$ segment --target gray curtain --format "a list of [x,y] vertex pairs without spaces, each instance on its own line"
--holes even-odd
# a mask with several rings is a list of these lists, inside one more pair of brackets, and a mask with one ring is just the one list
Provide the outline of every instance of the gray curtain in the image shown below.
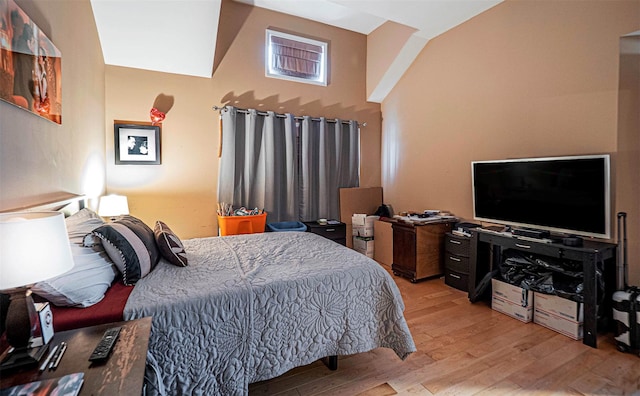
[[304,221],[312,221],[319,218],[340,219],[339,194],[339,188],[359,187],[359,155],[360,151],[359,142],[359,129],[356,121],[343,122],[339,120],[330,123],[326,118],[314,119],[308,117],[303,117],[300,135],[300,157],[301,161],[300,182],[300,218]]
[[293,115],[278,116],[273,112],[260,113],[253,109],[243,111],[228,105],[222,112],[222,153],[219,164],[218,193],[219,202],[232,203],[235,209],[241,206],[264,209],[268,212],[267,222],[275,222],[296,220],[311,221],[321,218],[340,219],[339,188],[359,186],[359,129],[356,121],[343,122],[339,120],[314,119],[303,116],[299,139],[296,138],[296,121]]
[[234,208],[242,207],[265,209],[268,213],[267,222],[276,222],[297,219],[298,188],[296,130],[296,122],[292,115],[277,116],[274,112],[259,113],[255,110],[241,111],[234,107],[228,106],[222,112],[222,152],[219,165],[218,188],[218,201],[233,204]]

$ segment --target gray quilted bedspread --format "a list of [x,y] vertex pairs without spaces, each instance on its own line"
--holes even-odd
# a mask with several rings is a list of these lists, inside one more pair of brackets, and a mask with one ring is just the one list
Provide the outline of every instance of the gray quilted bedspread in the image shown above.
[[312,233],[296,232],[269,233],[184,240],[190,266],[178,267],[163,261],[147,276],[137,283],[126,304],[124,316],[127,320],[148,316],[153,316],[147,368],[158,376],[160,385],[147,389],[152,393],[175,395],[181,394],[232,395],[246,395],[250,383],[275,377],[295,367],[310,363],[326,356],[355,354],[381,347],[392,348],[401,360],[416,349],[403,315],[404,305],[396,285],[391,277],[379,264],[363,255]]

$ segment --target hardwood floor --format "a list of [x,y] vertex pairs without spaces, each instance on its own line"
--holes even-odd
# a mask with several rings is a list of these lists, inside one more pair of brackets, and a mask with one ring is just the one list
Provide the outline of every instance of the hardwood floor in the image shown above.
[[598,349],[591,348],[560,334],[533,323],[525,324],[492,310],[487,303],[470,304],[467,294],[445,285],[443,279],[430,280],[414,284],[403,278],[394,277],[401,291],[406,306],[405,315],[418,350],[403,362],[391,350],[380,348],[367,353],[339,357],[338,371],[330,371],[320,362],[297,368],[279,377],[250,385],[249,395],[358,395],[375,396],[400,395],[640,395],[640,356],[617,352],[612,334],[599,334]]

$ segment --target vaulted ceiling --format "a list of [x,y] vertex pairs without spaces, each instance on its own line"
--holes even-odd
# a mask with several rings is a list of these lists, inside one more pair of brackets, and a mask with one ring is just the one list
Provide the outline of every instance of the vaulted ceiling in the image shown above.
[[[111,65],[210,78],[212,74],[221,4],[223,0],[91,0],[105,63]],[[398,43],[405,47],[399,52],[395,61],[389,64],[389,72],[372,93],[370,100],[381,101],[429,40],[483,12],[503,0],[233,0],[246,4],[309,19],[367,35],[389,21],[412,28],[415,32],[407,43]]]

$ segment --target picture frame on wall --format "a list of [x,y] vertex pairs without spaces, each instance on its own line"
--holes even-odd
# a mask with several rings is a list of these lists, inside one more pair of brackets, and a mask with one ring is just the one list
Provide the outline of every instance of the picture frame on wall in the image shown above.
[[114,130],[115,165],[157,165],[161,164],[161,129],[159,125],[145,125],[114,123]]
[[45,34],[13,0],[0,0],[0,99],[6,102],[44,118],[57,124],[62,124],[62,54]]
[[4,101],[58,124],[62,124],[62,54],[45,34],[17,4],[14,0],[0,0],[0,100]]

